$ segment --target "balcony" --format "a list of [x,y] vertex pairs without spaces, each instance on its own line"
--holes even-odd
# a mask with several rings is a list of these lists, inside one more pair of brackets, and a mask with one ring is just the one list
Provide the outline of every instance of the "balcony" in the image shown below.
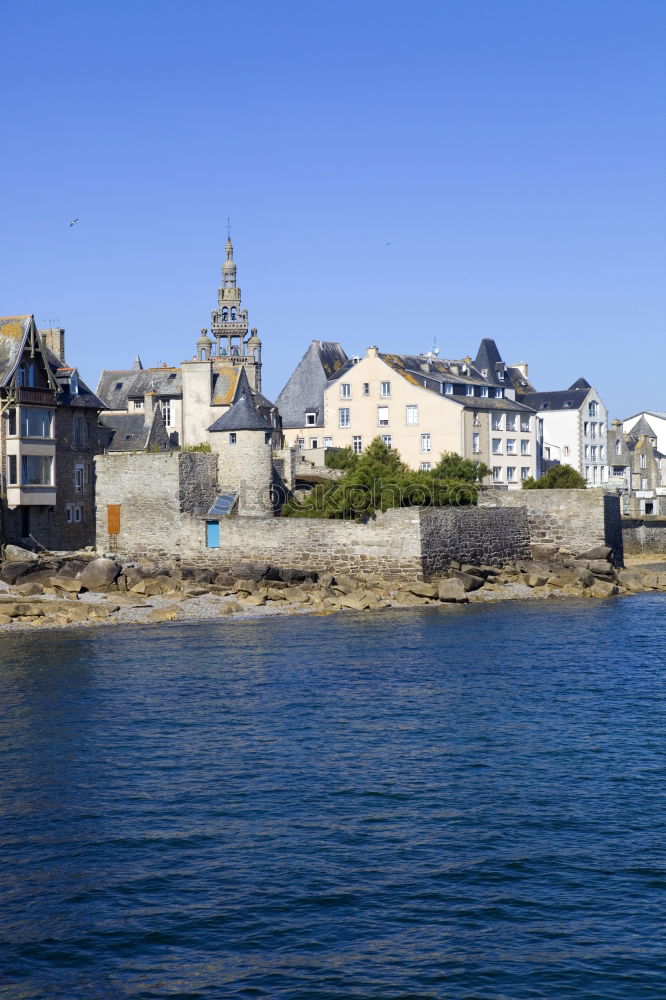
[[56,395],[53,390],[46,388],[38,388],[22,386],[16,386],[16,400],[18,404],[26,404],[50,407],[55,407],[56,403]]

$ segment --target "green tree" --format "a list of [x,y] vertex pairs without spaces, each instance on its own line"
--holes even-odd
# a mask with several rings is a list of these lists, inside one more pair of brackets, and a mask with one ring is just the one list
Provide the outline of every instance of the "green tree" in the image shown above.
[[485,464],[468,459],[464,459],[455,452],[443,453],[433,470],[433,474],[441,479],[470,483],[477,483],[490,474],[490,470]]
[[571,466],[566,464],[551,467],[542,477],[536,480],[532,477],[526,479],[523,483],[523,489],[585,489],[587,485],[586,479],[581,475]]
[[355,454],[350,446],[343,448],[327,449],[325,453],[325,464],[327,468],[347,470],[353,467],[356,463],[359,455]]
[[473,484],[468,481],[445,478],[432,471],[410,469],[400,458],[399,452],[389,449],[378,436],[356,459],[343,477],[335,482],[319,484],[300,501],[292,497],[282,508],[281,515],[294,517],[362,519],[376,515],[375,511],[404,506],[418,506],[467,505],[476,503],[477,492]]

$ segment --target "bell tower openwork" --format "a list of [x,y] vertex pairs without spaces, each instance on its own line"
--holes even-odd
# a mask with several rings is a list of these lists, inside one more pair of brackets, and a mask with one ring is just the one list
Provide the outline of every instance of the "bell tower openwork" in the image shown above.
[[244,366],[251,386],[259,392],[261,388],[261,341],[255,328],[248,331],[248,319],[247,310],[241,308],[241,290],[236,281],[236,264],[233,257],[233,246],[229,235],[226,242],[225,258],[222,268],[222,282],[218,290],[218,307],[212,311],[211,334],[214,341],[211,355],[219,364],[236,366],[240,365]]

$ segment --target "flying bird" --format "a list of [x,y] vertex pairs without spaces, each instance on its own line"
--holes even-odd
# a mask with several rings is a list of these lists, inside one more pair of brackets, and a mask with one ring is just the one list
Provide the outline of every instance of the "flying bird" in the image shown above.
[[69,226],[70,228],[76,224],[77,224],[79,220],[80,219],[76,218],[71,221],[70,220]]
[[393,244],[390,242],[386,242],[386,244],[384,245],[389,246]]

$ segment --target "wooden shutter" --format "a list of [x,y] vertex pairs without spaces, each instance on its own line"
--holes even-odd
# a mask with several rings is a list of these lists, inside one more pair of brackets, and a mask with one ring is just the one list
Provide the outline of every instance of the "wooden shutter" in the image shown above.
[[120,518],[121,504],[109,504],[107,507],[108,533],[111,534],[119,534],[120,530]]

